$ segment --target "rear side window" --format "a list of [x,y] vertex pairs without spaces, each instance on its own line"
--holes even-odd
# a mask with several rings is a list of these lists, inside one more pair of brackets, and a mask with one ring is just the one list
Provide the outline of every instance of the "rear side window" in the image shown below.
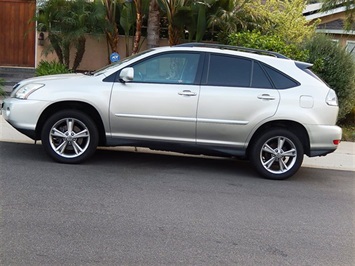
[[211,54],[210,57],[206,75],[204,78],[206,85],[219,86],[244,87],[273,89],[271,88],[281,89],[285,89],[298,86],[300,84],[290,77],[283,73],[263,63],[251,59],[234,56],[215,54]]
[[249,87],[251,78],[252,61],[250,60],[237,57],[228,56],[220,55],[216,55],[212,54],[210,58],[209,71],[208,69],[207,85],[224,86]]
[[264,64],[263,63],[263,67],[271,79],[276,89],[285,89],[298,86],[300,85],[298,82],[284,74],[277,70],[272,68],[271,67]]
[[258,63],[254,61],[254,63],[252,81],[251,87],[256,88],[273,88],[273,87],[269,79],[266,75],[264,71]]

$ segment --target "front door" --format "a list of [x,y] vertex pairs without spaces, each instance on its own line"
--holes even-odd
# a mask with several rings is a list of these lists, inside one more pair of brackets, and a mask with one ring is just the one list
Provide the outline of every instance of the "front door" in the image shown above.
[[112,96],[110,106],[110,117],[112,137],[127,139],[154,141],[185,142],[194,143],[196,136],[196,116],[197,104],[199,93],[199,86],[196,81],[197,71],[200,58],[200,54],[196,53],[183,53],[168,53],[150,57],[132,65],[134,69],[134,77],[133,81],[124,83],[116,82],[113,87]]

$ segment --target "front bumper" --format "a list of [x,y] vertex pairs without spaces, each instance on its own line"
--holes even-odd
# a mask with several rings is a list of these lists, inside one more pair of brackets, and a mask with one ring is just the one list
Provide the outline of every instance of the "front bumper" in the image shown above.
[[25,100],[13,98],[6,98],[1,105],[1,114],[5,120],[17,130],[22,133],[31,138],[35,140],[36,138],[36,126],[39,118],[41,114],[48,104],[47,102],[34,100]]

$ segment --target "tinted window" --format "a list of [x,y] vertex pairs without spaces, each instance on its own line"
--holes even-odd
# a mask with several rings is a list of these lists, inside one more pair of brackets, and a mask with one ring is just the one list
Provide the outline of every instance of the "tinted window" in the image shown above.
[[257,62],[254,62],[253,72],[252,85],[250,85],[254,88],[272,88],[272,85],[270,81],[261,67]]
[[194,53],[169,53],[151,57],[145,60],[133,65],[134,71],[134,77],[133,82],[160,83],[168,83],[191,84],[195,82],[196,75],[200,58],[200,54]]
[[299,83],[282,73],[264,64],[262,65],[271,79],[274,85],[277,89],[284,89],[294,87],[299,85]]
[[236,57],[218,55],[211,55],[210,60],[209,69],[207,79],[207,85],[225,86],[248,87],[250,86],[251,72],[252,62],[253,61]]

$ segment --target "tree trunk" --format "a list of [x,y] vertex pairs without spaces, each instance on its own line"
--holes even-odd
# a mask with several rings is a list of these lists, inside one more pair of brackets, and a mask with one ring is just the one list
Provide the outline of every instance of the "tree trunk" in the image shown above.
[[70,47],[71,45],[69,41],[67,40],[66,40],[62,42],[63,48],[63,55],[64,63],[69,70],[70,68]]
[[63,52],[60,46],[60,44],[61,40],[60,40],[59,36],[55,35],[56,34],[49,33],[48,38],[58,58],[59,62],[59,63],[63,64],[64,63],[63,56]]
[[149,11],[148,23],[147,32],[147,47],[149,48],[158,47],[159,45],[160,25],[160,15],[159,6],[157,2],[157,0],[150,0]]
[[84,52],[85,54],[85,50],[86,38],[83,36],[78,39],[78,44],[76,45],[76,49],[77,49],[74,61],[73,67],[73,71],[76,71],[80,64],[83,58]]
[[136,8],[136,27],[134,39],[133,45],[132,54],[136,54],[137,53],[139,49],[139,45],[141,36],[142,22],[142,12],[141,1],[143,0],[134,0],[134,1]]
[[111,52],[118,52],[118,44],[119,38],[117,26],[114,30],[113,28],[113,32],[111,32],[107,31],[106,34],[107,39],[111,49]]
[[116,6],[117,2],[114,0],[103,0],[104,6],[105,4],[106,14],[106,19],[109,24],[112,28],[112,30],[106,29],[106,37],[111,49],[111,52],[118,52],[118,46],[119,36],[118,29],[116,23]]
[[170,23],[168,27],[169,39],[169,45],[172,46],[179,44],[180,40],[180,32],[179,28],[173,27]]

